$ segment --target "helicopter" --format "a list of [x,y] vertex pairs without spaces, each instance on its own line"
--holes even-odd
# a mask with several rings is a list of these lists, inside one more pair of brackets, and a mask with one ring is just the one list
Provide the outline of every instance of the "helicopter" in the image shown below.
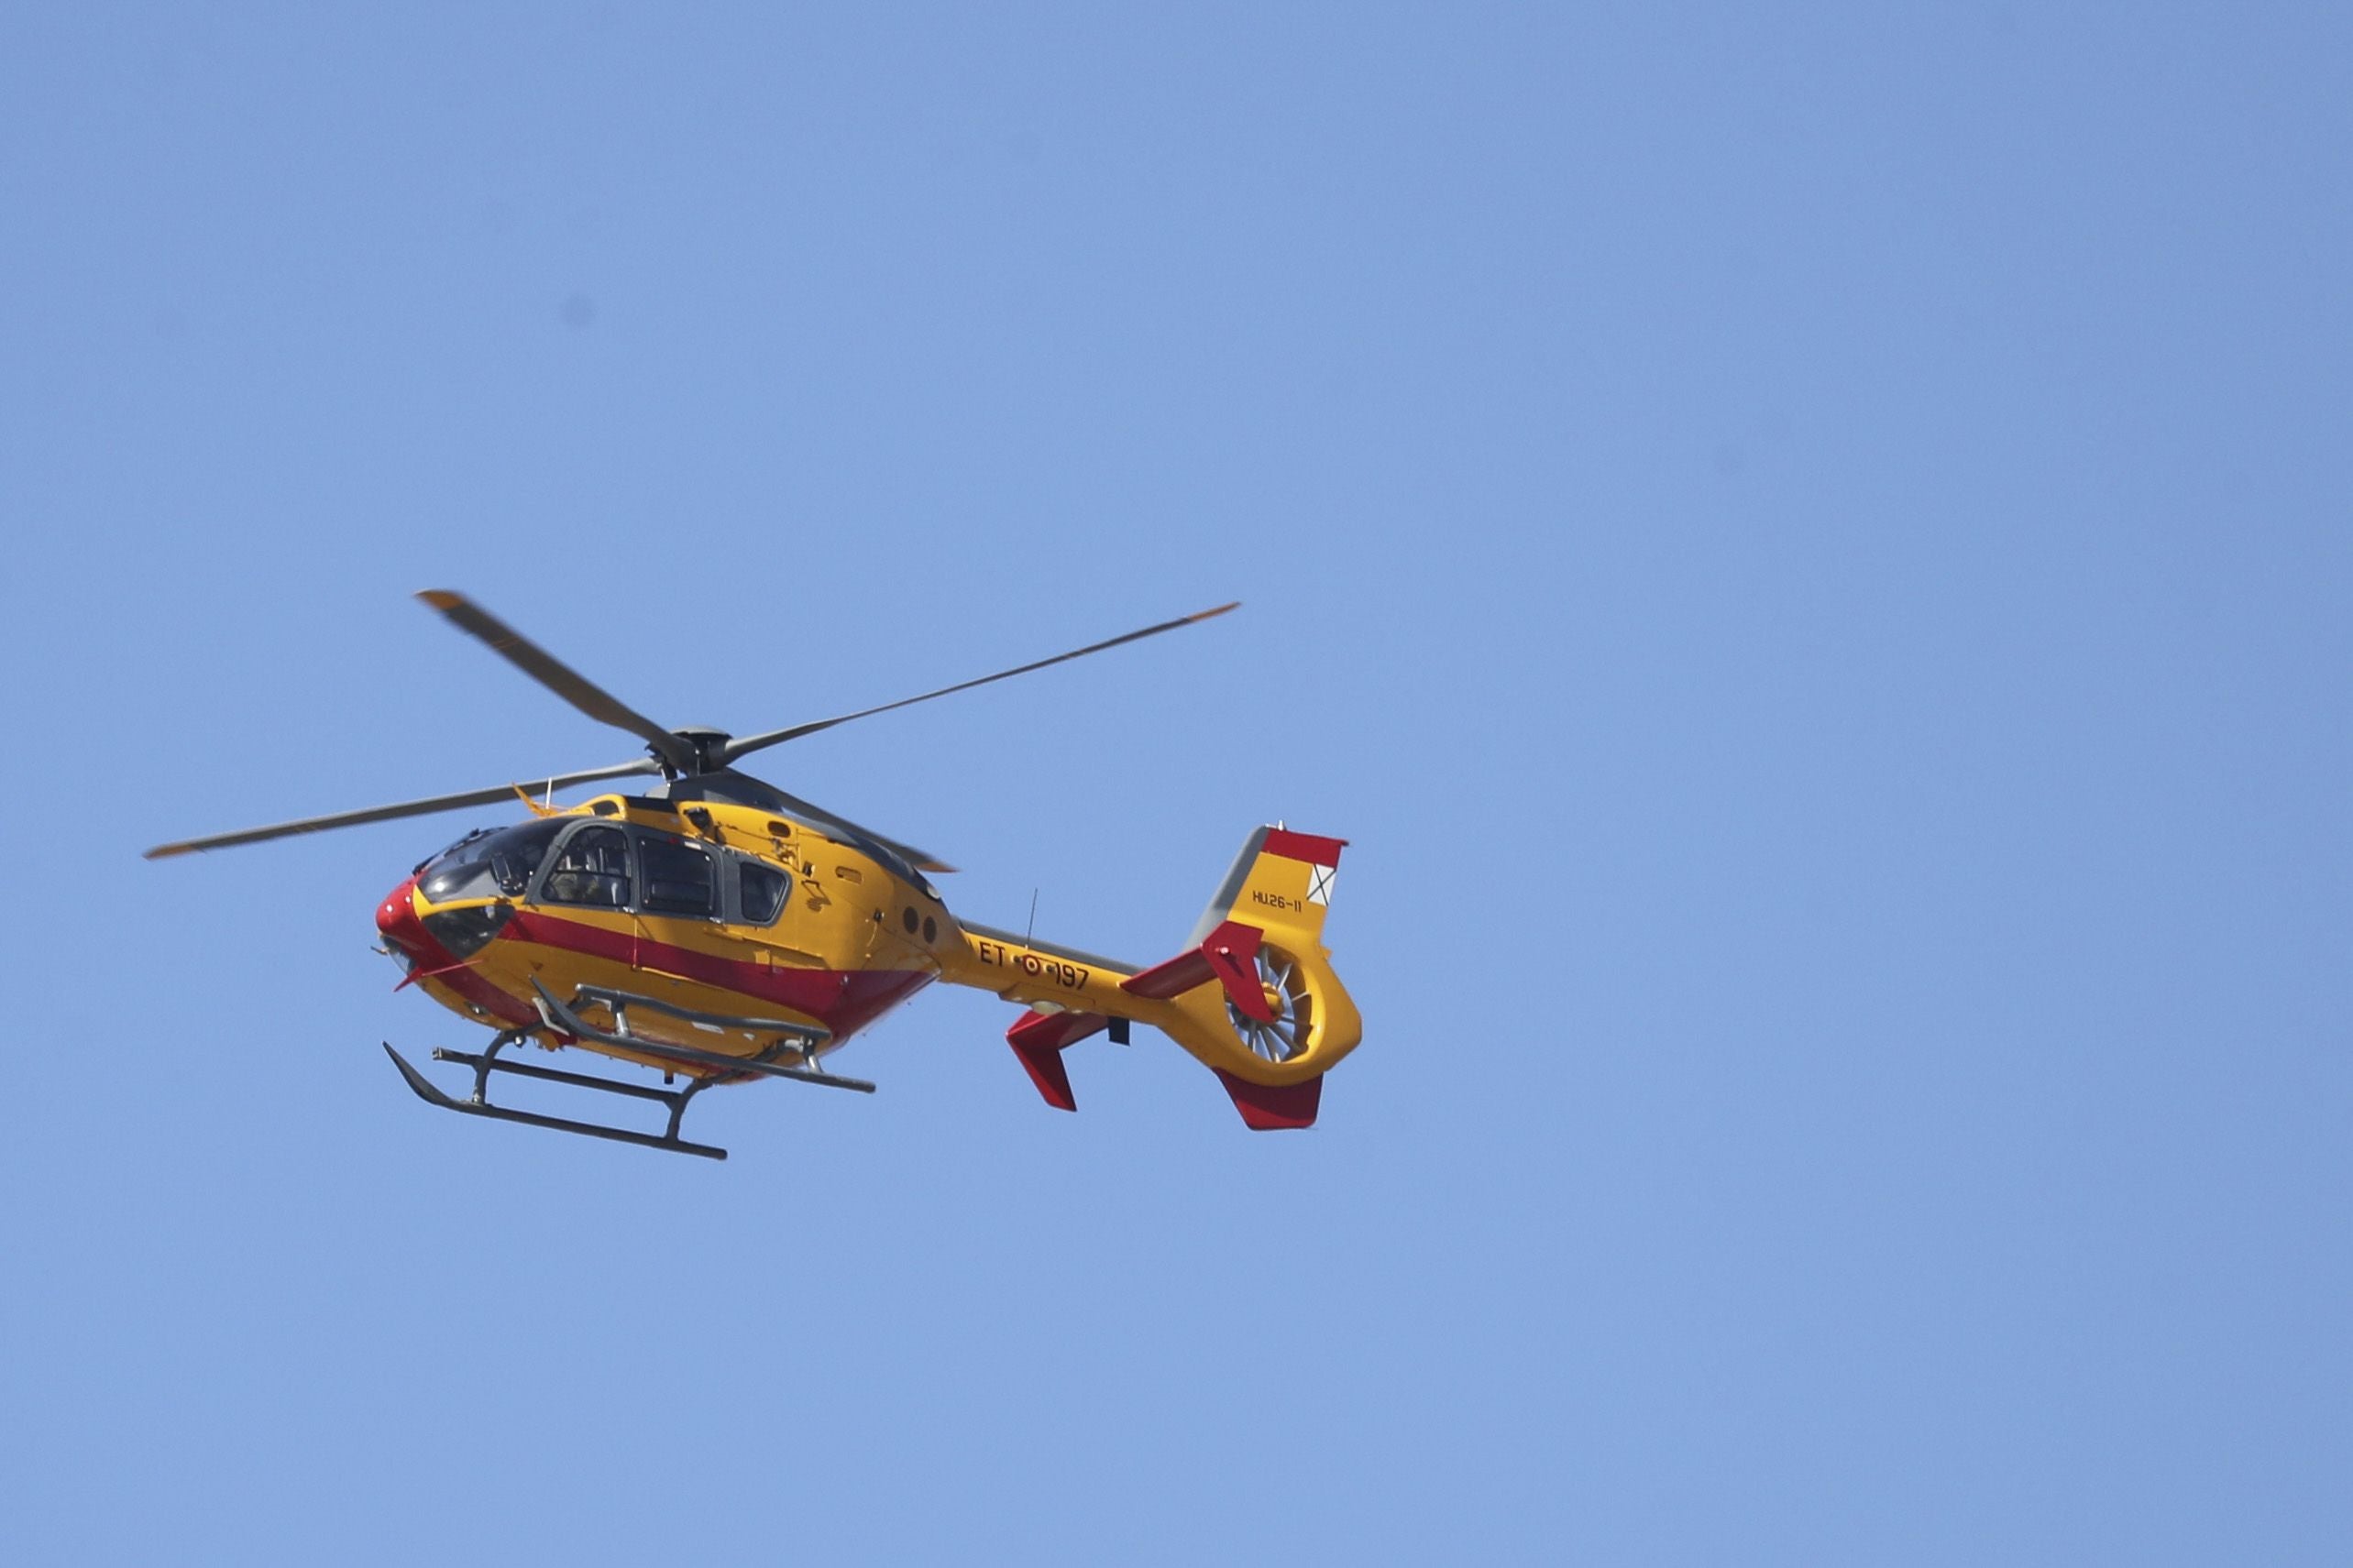
[[[1238,607],[1231,603],[907,698],[748,736],[657,725],[460,593],[429,589],[416,598],[586,716],[638,737],[646,757],[599,767],[514,783],[167,843],[145,851],[153,860],[518,800],[525,820],[475,829],[417,863],[374,911],[381,948],[414,988],[492,1036],[477,1051],[434,1047],[430,1059],[472,1071],[464,1098],[447,1092],[387,1042],[382,1047],[410,1089],[438,1109],[717,1160],[727,1151],[681,1136],[689,1102],[710,1087],[779,1080],[872,1094],[874,1083],[836,1072],[829,1059],[863,1028],[935,981],[985,991],[1023,1007],[1006,1041],[1048,1106],[1077,1110],[1063,1051],[1098,1034],[1125,1046],[1138,1023],[1157,1029],[1213,1071],[1251,1130],[1304,1129],[1317,1119],[1323,1075],[1360,1042],[1362,1023],[1321,940],[1344,840],[1268,825],[1252,831],[1182,951],[1160,963],[1135,965],[953,916],[929,877],[955,868],[736,769],[745,756],[853,721],[1036,671],[1216,618]],[[494,1103],[490,1085],[507,1076],[653,1103],[668,1113],[659,1133]],[[661,1084],[524,1059],[524,1047],[580,1053],[661,1074]],[[556,791],[639,778],[654,782],[556,807]]]

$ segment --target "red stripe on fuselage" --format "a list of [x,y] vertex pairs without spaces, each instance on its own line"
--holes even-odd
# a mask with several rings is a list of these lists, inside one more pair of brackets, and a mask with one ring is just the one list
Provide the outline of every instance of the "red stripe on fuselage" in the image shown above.
[[519,908],[497,939],[534,943],[635,969],[653,970],[777,1004],[819,1020],[839,1040],[847,1037],[936,978],[933,971],[896,970],[840,971],[764,964],[700,952],[639,935],[614,931],[553,915],[544,909]]

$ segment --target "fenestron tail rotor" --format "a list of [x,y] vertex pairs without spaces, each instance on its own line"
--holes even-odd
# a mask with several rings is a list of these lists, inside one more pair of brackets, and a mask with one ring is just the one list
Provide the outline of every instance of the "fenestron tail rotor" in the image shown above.
[[[850,722],[1061,663],[1223,615],[1238,606],[1231,603],[917,696],[741,739],[716,730],[666,729],[621,701],[464,596],[448,590],[426,590],[416,597],[588,718],[632,734],[644,742],[651,756],[644,760],[527,781],[550,791],[587,783],[658,773],[672,780],[709,780],[703,787],[716,791],[721,773],[741,783],[757,783],[729,772],[729,764],[747,754]],[[504,801],[520,785],[508,784],[159,845],[145,852],[156,859]],[[944,872],[952,869],[929,854],[865,829],[834,814],[761,784],[792,810],[805,814],[820,827],[830,824],[882,846],[920,871]]]
[[1272,1063],[1288,1061],[1306,1048],[1313,1022],[1313,996],[1297,958],[1271,945],[1261,945],[1256,955],[1256,971],[1271,1016],[1264,1021],[1251,1017],[1229,1000],[1226,1009],[1237,1036],[1257,1057]]

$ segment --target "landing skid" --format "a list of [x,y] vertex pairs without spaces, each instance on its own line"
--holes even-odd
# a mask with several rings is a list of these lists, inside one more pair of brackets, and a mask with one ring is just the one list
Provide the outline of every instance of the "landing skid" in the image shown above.
[[[557,1035],[620,1049],[676,1068],[691,1075],[683,1086],[671,1091],[500,1058],[499,1052],[528,1037],[527,1030],[502,1031],[480,1055],[435,1047],[431,1058],[471,1067],[475,1075],[472,1095],[462,1102],[438,1089],[387,1043],[384,1047],[412,1090],[428,1103],[445,1110],[717,1160],[727,1158],[727,1150],[681,1139],[680,1125],[688,1102],[706,1087],[752,1077],[772,1077],[871,1093],[874,1083],[823,1072],[809,1065],[830,1036],[825,1031],[785,1021],[701,1014],[651,997],[583,987],[567,1007],[534,980],[537,1007],[545,1028]],[[496,1072],[658,1102],[669,1109],[668,1124],[661,1135],[547,1115],[489,1103],[487,1086]],[[655,1010],[708,1033],[775,1036],[761,1058],[737,1057],[647,1039],[631,1030],[628,1014],[632,1005]],[[603,1006],[614,1019],[610,1030],[582,1020],[576,1008],[591,1003]],[[788,1041],[799,1065],[763,1059],[786,1050]]]
[[[495,1053],[523,1036],[512,1032],[500,1034],[482,1055],[436,1048],[431,1053],[434,1060],[456,1062],[474,1068],[476,1075],[473,1097],[462,1102],[443,1092],[387,1043],[383,1047],[411,1089],[429,1104],[454,1112],[719,1160],[727,1158],[726,1149],[683,1140],[677,1135],[686,1107],[695,1094],[717,1080],[707,1078],[691,1079],[681,1090],[665,1091],[523,1063],[500,1060]],[[665,1103],[670,1109],[667,1128],[660,1135],[552,1116],[489,1103],[487,1097],[488,1079],[492,1072],[506,1073]]]

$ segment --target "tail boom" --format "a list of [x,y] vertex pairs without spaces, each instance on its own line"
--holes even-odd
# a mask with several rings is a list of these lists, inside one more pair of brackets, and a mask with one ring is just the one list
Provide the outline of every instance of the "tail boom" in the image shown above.
[[1131,1022],[1154,1026],[1217,1074],[1252,1128],[1305,1127],[1316,1117],[1322,1076],[1360,1042],[1362,1023],[1320,939],[1342,841],[1267,827],[1249,839],[1184,951],[1160,963],[1141,968],[987,927],[965,925],[962,948],[943,953],[942,980],[991,992],[1031,1009],[1007,1031],[1007,1041],[1046,1102],[1061,1109],[1076,1109],[1061,1052],[1107,1027],[1123,1044]]

